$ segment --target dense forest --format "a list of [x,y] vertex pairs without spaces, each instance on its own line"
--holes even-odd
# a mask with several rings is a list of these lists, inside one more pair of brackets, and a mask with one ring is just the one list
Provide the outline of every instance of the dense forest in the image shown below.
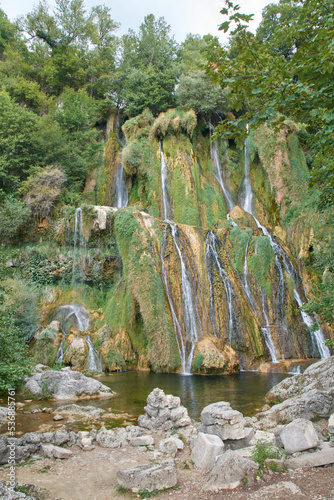
[[[228,212],[220,201],[213,203],[216,191],[203,181],[207,175],[204,158],[205,141],[227,144],[232,168],[230,189],[235,197],[243,175],[236,166],[248,135],[253,165],[265,164],[282,133],[289,144],[291,175],[286,181],[290,189],[283,189],[279,179],[271,182],[271,196],[257,194],[263,200],[262,221],[273,227],[280,226],[287,235],[286,243],[299,258],[310,301],[302,307],[308,314],[315,314],[332,336],[334,301],[333,217],[334,199],[334,16],[332,3],[327,0],[281,0],[264,8],[262,21],[254,34],[247,29],[251,16],[245,15],[229,1],[221,12],[221,30],[229,34],[228,44],[222,46],[217,36],[189,34],[181,44],[177,44],[170,27],[163,18],[147,15],[137,32],[131,30],[121,37],[117,36],[118,22],[112,19],[109,7],[98,5],[88,12],[82,0],[56,0],[56,8],[52,12],[46,1],[41,1],[30,14],[12,23],[0,9],[0,234],[1,238],[0,283],[0,390],[18,384],[29,371],[33,359],[35,336],[49,321],[51,308],[72,301],[74,274],[82,272],[64,257],[69,246],[66,223],[74,225],[75,209],[81,207],[87,220],[94,220],[93,206],[114,206],[111,165],[121,159],[129,198],[128,208],[108,218],[107,230],[90,234],[86,242],[92,258],[83,278],[76,279],[85,289],[85,305],[101,315],[96,328],[103,326],[102,315],[114,333],[125,318],[116,317],[112,304],[117,295],[122,311],[129,307],[131,350],[148,353],[144,365],[159,371],[176,370],[179,361],[172,348],[165,366],[150,353],[159,340],[151,340],[146,331],[159,331],[165,314],[169,325],[160,338],[174,337],[170,312],[166,313],[168,294],[158,302],[164,291],[151,262],[141,263],[150,273],[149,285],[143,290],[129,282],[132,274],[140,273],[135,267],[151,246],[134,226],[136,210],[159,219],[170,219],[159,210],[161,188],[158,174],[154,170],[153,140],[158,152],[162,140],[170,150],[170,161],[187,152],[183,162],[192,161],[192,181],[197,198],[190,198],[183,172],[175,172],[169,188],[174,198],[174,221],[194,227],[218,227]],[[270,283],[264,275],[258,276],[262,246],[268,272],[274,256],[253,227],[254,245],[248,264],[257,281],[270,298]],[[232,228],[229,238],[247,251],[251,230]],[[109,368],[125,361],[120,352],[108,345]],[[257,169],[253,177],[258,194],[265,189]],[[235,252],[232,265],[241,273],[244,260]],[[145,293],[149,294],[154,312],[147,311],[142,302]],[[54,287],[62,288],[54,302],[49,298]],[[162,240],[163,228],[159,226],[154,237]],[[173,138],[182,136],[181,149]],[[201,159],[201,166],[195,175],[194,167]],[[256,355],[264,361],[264,355],[260,349]],[[303,238],[305,249],[301,252],[300,242]],[[123,274],[128,288],[123,290]],[[204,357],[196,354],[197,364]]]

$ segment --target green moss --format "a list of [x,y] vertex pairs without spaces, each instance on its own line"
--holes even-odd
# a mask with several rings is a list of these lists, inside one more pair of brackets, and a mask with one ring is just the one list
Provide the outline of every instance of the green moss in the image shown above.
[[238,226],[232,228],[230,235],[232,246],[232,258],[235,269],[239,272],[242,272],[244,263],[244,259],[247,243],[253,231],[249,228],[243,229]]
[[256,247],[256,252],[251,255],[248,259],[248,265],[260,286],[265,291],[268,296],[271,296],[272,292],[271,287],[271,273],[270,275],[271,265],[275,256],[275,254],[270,244],[269,238],[263,236],[254,238],[253,243]]

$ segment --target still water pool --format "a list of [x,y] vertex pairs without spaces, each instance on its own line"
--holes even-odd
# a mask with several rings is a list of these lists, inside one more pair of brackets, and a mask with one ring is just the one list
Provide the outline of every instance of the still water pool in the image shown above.
[[[264,404],[264,396],[271,388],[285,378],[287,374],[267,374],[255,372],[243,372],[239,374],[226,376],[209,376],[193,375],[189,376],[173,374],[156,374],[148,372],[124,372],[122,373],[115,373],[99,378],[102,383],[112,388],[118,395],[108,402],[104,402],[103,406],[111,406],[114,412],[125,411],[132,415],[138,416],[144,412],[144,408],[148,394],[156,387],[163,389],[165,393],[180,397],[182,405],[186,407],[191,418],[199,421],[201,411],[207,405],[219,401],[227,401],[231,403],[232,408],[240,411],[246,416],[251,416],[260,407]],[[101,399],[97,405],[101,407]]]
[[[252,416],[265,402],[264,396],[272,387],[288,376],[287,374],[282,374],[250,372],[242,372],[238,374],[225,376],[211,376],[167,374],[156,374],[149,372],[140,372],[131,371],[103,375],[97,379],[117,393],[111,398],[88,399],[79,401],[66,401],[34,400],[29,403],[25,402],[23,407],[18,410],[16,418],[16,430],[19,436],[26,432],[45,431],[45,425],[54,426],[53,415],[40,411],[44,408],[51,407],[57,414],[57,407],[73,403],[83,406],[89,405],[104,409],[115,414],[126,414],[123,419],[110,422],[111,427],[125,424],[126,422],[135,424],[138,416],[144,413],[144,408],[148,394],[156,387],[163,389],[165,393],[180,397],[182,405],[186,407],[191,418],[199,421],[202,409],[207,405],[219,401],[227,401],[231,403],[232,408],[240,411],[246,416]],[[61,421],[60,425],[65,424],[69,429],[84,430]],[[0,433],[6,432],[6,426],[0,429]],[[17,399],[23,401],[23,397]]]

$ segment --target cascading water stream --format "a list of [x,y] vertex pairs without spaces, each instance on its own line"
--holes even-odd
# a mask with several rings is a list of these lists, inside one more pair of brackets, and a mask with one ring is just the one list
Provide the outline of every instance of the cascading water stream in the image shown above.
[[188,276],[187,270],[185,265],[180,247],[178,243],[177,228],[176,224],[169,222],[168,224],[170,228],[174,243],[176,249],[180,260],[181,268],[181,276],[182,298],[184,309],[184,318],[187,340],[190,345],[189,352],[186,353],[185,366],[185,373],[190,373],[194,350],[198,340],[198,335],[196,321],[196,317],[192,292],[192,288]]
[[262,300],[262,309],[263,315],[265,322],[265,326],[261,328],[261,330],[264,336],[266,344],[270,354],[273,363],[277,363],[278,361],[275,346],[272,339],[271,332],[268,315],[267,314],[265,300],[266,302],[266,295],[264,291],[260,289],[260,292]]
[[214,141],[211,146],[211,153],[214,165],[215,172],[215,176],[221,188],[229,209],[229,211],[233,209],[235,206],[232,195],[225,185],[222,175],[221,170],[218,151],[217,145],[217,141]]
[[128,203],[128,194],[124,180],[124,168],[122,164],[120,163],[117,170],[115,177],[115,206],[120,209],[127,207]]
[[257,316],[257,312],[255,306],[253,296],[250,288],[248,282],[248,270],[247,257],[250,238],[249,238],[246,245],[245,252],[243,270],[243,288],[246,294],[248,300],[256,316]]
[[167,166],[164,155],[161,141],[159,142],[161,154],[161,183],[163,202],[163,216],[164,220],[170,220],[171,218],[171,210],[168,193],[167,182],[168,174],[167,170]]
[[210,290],[210,309],[213,315],[212,322],[214,330],[215,335],[217,336],[214,307],[213,290],[211,275],[209,268],[209,261],[210,255],[213,257],[216,264],[222,281],[224,286],[228,306],[229,318],[229,341],[231,346],[232,337],[234,328],[236,324],[236,319],[233,306],[232,299],[232,286],[227,274],[219,257],[216,246],[216,238],[214,233],[210,230],[207,235],[206,240],[206,259],[208,271],[208,275]]
[[91,370],[92,371],[102,371],[102,367],[98,352],[92,342],[90,336],[85,336],[85,340],[88,346],[89,350],[87,361],[87,369]]
[[[293,264],[281,246],[277,243],[269,232],[258,220],[253,214],[252,205],[253,196],[250,175],[250,162],[247,141],[245,138],[245,178],[244,182],[245,188],[245,198],[242,207],[245,211],[252,215],[255,221],[257,226],[262,232],[264,236],[268,237],[271,246],[275,254],[275,263],[279,273],[279,287],[278,299],[280,303],[280,311],[284,313],[284,283],[283,272],[279,257],[281,257],[283,262],[284,267],[287,273],[293,281],[294,285],[294,296],[299,307],[303,305],[302,300],[298,292],[298,282],[299,280],[298,273]],[[324,345],[324,338],[323,333],[319,325],[317,329],[313,328],[316,321],[303,311],[301,311],[301,314],[303,321],[309,329],[311,337],[315,340],[321,359],[330,357],[330,351],[328,347]]]
[[[198,338],[197,324],[196,317],[200,325],[200,320],[198,312],[194,306],[194,299],[191,284],[189,279],[186,265],[178,242],[177,225],[168,218],[171,217],[171,209],[168,195],[167,184],[168,175],[167,166],[164,155],[161,142],[160,141],[161,159],[161,182],[163,205],[163,214],[166,225],[164,233],[164,238],[161,247],[162,276],[172,316],[173,324],[180,355],[182,372],[185,374],[190,374],[194,351]],[[167,240],[167,228],[170,228],[175,247],[180,261],[181,269],[181,278],[182,300],[183,307],[186,342],[184,340],[181,326],[176,314],[169,288],[164,259],[164,251]]]

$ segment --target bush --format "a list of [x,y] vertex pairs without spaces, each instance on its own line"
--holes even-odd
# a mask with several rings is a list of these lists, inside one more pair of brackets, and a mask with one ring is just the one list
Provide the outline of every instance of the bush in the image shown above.
[[31,213],[30,210],[25,203],[11,196],[5,198],[4,202],[0,208],[0,236],[2,240],[9,243],[22,234],[28,224]]
[[[0,350],[1,354],[0,361],[0,393],[5,393],[8,389],[18,387],[21,383],[25,376],[30,375],[30,367],[29,365],[31,361],[28,356],[28,349],[23,339],[20,337],[18,328],[15,325],[12,309],[6,308],[0,308],[0,321],[1,325],[0,334]],[[2,289],[0,295],[0,303],[2,306],[4,298]]]
[[44,218],[48,216],[54,205],[55,201],[59,195],[61,187],[65,181],[66,177],[62,170],[56,166],[47,166],[47,167],[39,169],[24,182],[22,190],[25,194],[25,203],[30,209],[33,215],[36,217]]
[[21,338],[28,341],[32,338],[39,325],[39,318],[37,313],[38,303],[38,294],[36,289],[25,281],[24,280],[15,278],[16,279],[7,279],[4,283],[6,290],[3,299],[3,304],[4,308],[13,311],[12,316],[13,322]]

